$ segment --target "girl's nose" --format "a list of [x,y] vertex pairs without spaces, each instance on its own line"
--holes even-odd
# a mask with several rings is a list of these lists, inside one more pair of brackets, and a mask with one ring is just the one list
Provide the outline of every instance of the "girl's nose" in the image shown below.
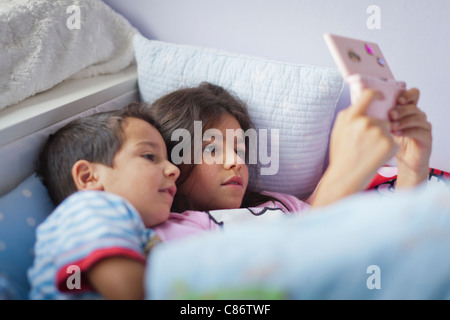
[[235,152],[234,148],[228,148],[224,156],[224,165],[225,169],[230,170],[228,169],[236,168],[238,171],[242,166],[244,164],[245,164],[244,160]]

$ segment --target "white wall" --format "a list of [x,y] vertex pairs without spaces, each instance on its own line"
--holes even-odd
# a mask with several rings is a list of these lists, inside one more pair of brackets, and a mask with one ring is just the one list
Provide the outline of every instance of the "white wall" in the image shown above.
[[[427,114],[430,121],[433,125],[433,151],[431,159],[431,166],[450,171],[450,99],[450,82],[445,74],[450,71],[450,0],[338,0],[135,0],[105,0],[105,2],[126,17],[147,37],[165,41],[212,47],[234,52],[294,63],[335,66],[322,38],[323,33],[329,32],[362,39],[379,43],[396,78],[407,82],[409,87],[417,87],[422,91],[419,105]],[[366,22],[371,16],[366,9],[371,5],[377,5],[380,9],[380,29],[369,29]],[[348,92],[344,92],[340,105],[348,105]]]

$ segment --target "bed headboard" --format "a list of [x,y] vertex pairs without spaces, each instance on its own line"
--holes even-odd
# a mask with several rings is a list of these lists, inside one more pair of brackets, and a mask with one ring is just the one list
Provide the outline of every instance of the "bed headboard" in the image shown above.
[[28,0],[3,3],[0,18],[0,41],[2,45],[0,64],[0,163],[0,197],[34,171],[34,160],[41,145],[47,135],[72,117],[89,112],[114,98],[124,95],[135,95],[137,74],[132,43],[132,36],[139,32],[123,17],[101,1],[84,1],[75,5],[71,0],[48,1]]
[[14,188],[27,177],[34,172],[36,158],[42,145],[50,134],[72,119],[96,112],[120,108],[130,102],[138,99],[136,66],[133,65],[118,73],[83,79],[73,79],[65,81],[48,91],[40,93],[16,105],[0,110],[0,165],[2,169],[0,173],[0,197]]

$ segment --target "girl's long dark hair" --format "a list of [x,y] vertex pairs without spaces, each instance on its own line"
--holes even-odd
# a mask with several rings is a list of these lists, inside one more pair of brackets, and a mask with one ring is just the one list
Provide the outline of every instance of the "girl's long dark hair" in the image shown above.
[[[177,142],[171,140],[172,133],[177,129],[182,128],[187,130],[191,134],[191,138],[194,139],[194,121],[202,121],[202,133],[218,125],[223,115],[227,113],[231,115],[237,120],[244,132],[253,127],[246,105],[243,101],[233,95],[222,87],[206,82],[202,82],[198,87],[188,88],[183,88],[172,92],[160,98],[153,103],[150,110],[151,114],[160,125],[160,131],[166,144],[169,157]],[[254,191],[248,190],[245,195],[240,207],[254,207],[270,201],[279,202],[288,209],[282,202],[274,197]],[[189,164],[183,164],[179,165],[181,174],[177,182],[177,186],[182,185],[189,177],[195,165],[192,158]],[[181,199],[181,195],[176,195],[172,210],[180,212],[189,209],[194,209],[190,206],[189,199]],[[249,142],[246,138],[246,161],[248,164],[248,158]],[[256,165],[249,164],[249,170],[256,170]],[[191,151],[192,157],[194,157],[194,150]],[[179,203],[183,203],[183,207],[178,206]],[[195,145],[192,140],[191,146]]]

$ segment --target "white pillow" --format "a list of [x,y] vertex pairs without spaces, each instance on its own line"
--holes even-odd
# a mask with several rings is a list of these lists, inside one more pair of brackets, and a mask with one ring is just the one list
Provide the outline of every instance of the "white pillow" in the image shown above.
[[179,88],[196,86],[205,81],[221,86],[233,93],[248,104],[249,113],[258,133],[262,129],[267,129],[270,134],[275,134],[274,129],[279,129],[279,164],[275,163],[275,156],[267,166],[258,164],[259,169],[264,167],[277,173],[270,175],[260,175],[261,171],[250,176],[249,187],[258,191],[265,190],[291,194],[301,198],[308,196],[314,189],[322,174],[327,154],[328,139],[337,102],[343,87],[343,81],[337,69],[324,67],[290,64],[225,52],[220,50],[168,43],[146,39],[141,35],[136,35],[133,40],[138,72],[138,82],[141,99],[146,102],[151,103],[161,96]]

